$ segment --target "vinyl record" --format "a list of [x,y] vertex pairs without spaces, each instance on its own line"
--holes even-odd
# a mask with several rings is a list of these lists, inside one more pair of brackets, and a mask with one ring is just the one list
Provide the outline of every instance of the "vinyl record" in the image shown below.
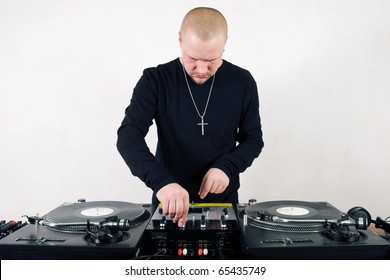
[[109,217],[116,217],[119,219],[125,219],[129,220],[130,225],[138,224],[148,218],[150,214],[145,209],[142,205],[118,201],[94,201],[92,202],[76,203],[58,207],[50,212],[46,215],[44,225],[56,229],[64,231],[85,231],[87,222],[94,223],[98,223],[103,221]]
[[329,204],[319,202],[289,201],[272,201],[264,202],[248,206],[245,210],[251,225],[259,228],[278,231],[297,232],[305,232],[320,231],[324,229],[325,225],[325,220],[336,219],[341,216],[341,212]]
[[255,218],[259,216],[259,213],[266,213],[274,217],[278,217],[291,220],[305,220],[309,219],[313,220],[317,220],[334,219],[340,217],[340,211],[333,207],[324,203],[316,202],[294,201],[289,201],[271,201],[259,203],[251,205],[246,208],[246,214],[251,217]]

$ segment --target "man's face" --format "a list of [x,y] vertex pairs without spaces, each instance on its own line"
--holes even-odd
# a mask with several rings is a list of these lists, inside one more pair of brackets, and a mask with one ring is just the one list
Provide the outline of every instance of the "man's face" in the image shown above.
[[179,39],[182,55],[180,59],[186,71],[197,84],[202,84],[215,74],[217,70],[222,64],[222,56],[226,40],[225,36],[218,36],[206,41],[202,40],[191,31],[188,31],[183,34],[179,34]]

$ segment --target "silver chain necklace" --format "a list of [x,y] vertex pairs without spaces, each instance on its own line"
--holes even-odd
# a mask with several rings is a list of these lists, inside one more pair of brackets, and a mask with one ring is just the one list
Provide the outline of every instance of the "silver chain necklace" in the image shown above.
[[212,82],[205,107],[203,114],[200,114],[199,110],[196,104],[190,87],[185,70],[184,65],[183,67],[183,71],[184,75],[188,90],[191,97],[192,101],[197,113],[201,120],[201,122],[196,124],[199,126],[201,126],[201,132],[203,136],[204,134],[204,126],[209,124],[204,122],[204,118],[208,107],[209,102],[213,87],[215,78],[216,75],[214,74]]

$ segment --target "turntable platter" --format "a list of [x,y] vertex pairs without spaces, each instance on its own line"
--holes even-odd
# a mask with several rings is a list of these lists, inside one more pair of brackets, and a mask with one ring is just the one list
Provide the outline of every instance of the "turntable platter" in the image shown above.
[[304,220],[311,219],[321,220],[330,219],[335,219],[340,217],[340,212],[336,209],[324,203],[316,202],[294,201],[287,200],[285,201],[269,201],[251,205],[246,208],[246,214],[251,217],[257,217],[259,213],[267,213],[270,215],[288,219]]
[[[323,221],[330,219],[336,219],[341,216],[341,212],[328,204],[319,202],[311,202],[287,200],[283,201],[271,201],[254,204],[246,207],[245,212],[251,222],[250,224],[256,227],[279,231],[296,231],[301,232],[319,231],[323,229],[324,225]],[[308,221],[312,221],[309,224]]]
[[128,219],[130,226],[136,225],[145,220],[149,217],[149,213],[142,205],[118,201],[93,201],[89,202],[77,203],[61,206],[51,211],[45,216],[45,220],[43,224],[54,229],[65,231],[85,231],[87,222],[94,223],[102,222],[106,218],[115,216],[119,219]]

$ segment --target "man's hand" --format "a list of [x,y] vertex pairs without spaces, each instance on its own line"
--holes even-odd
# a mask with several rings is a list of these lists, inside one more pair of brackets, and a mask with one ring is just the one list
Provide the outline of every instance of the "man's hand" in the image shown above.
[[208,193],[213,193],[217,194],[222,193],[226,189],[229,184],[230,181],[228,176],[221,170],[217,168],[210,168],[203,178],[199,192],[200,198],[203,199],[207,196]]
[[165,186],[159,190],[156,194],[157,198],[162,204],[163,213],[170,216],[173,220],[173,222],[178,222],[179,227],[185,226],[187,220],[187,216],[189,209],[189,195],[187,191],[183,187],[176,183],[172,183]]

